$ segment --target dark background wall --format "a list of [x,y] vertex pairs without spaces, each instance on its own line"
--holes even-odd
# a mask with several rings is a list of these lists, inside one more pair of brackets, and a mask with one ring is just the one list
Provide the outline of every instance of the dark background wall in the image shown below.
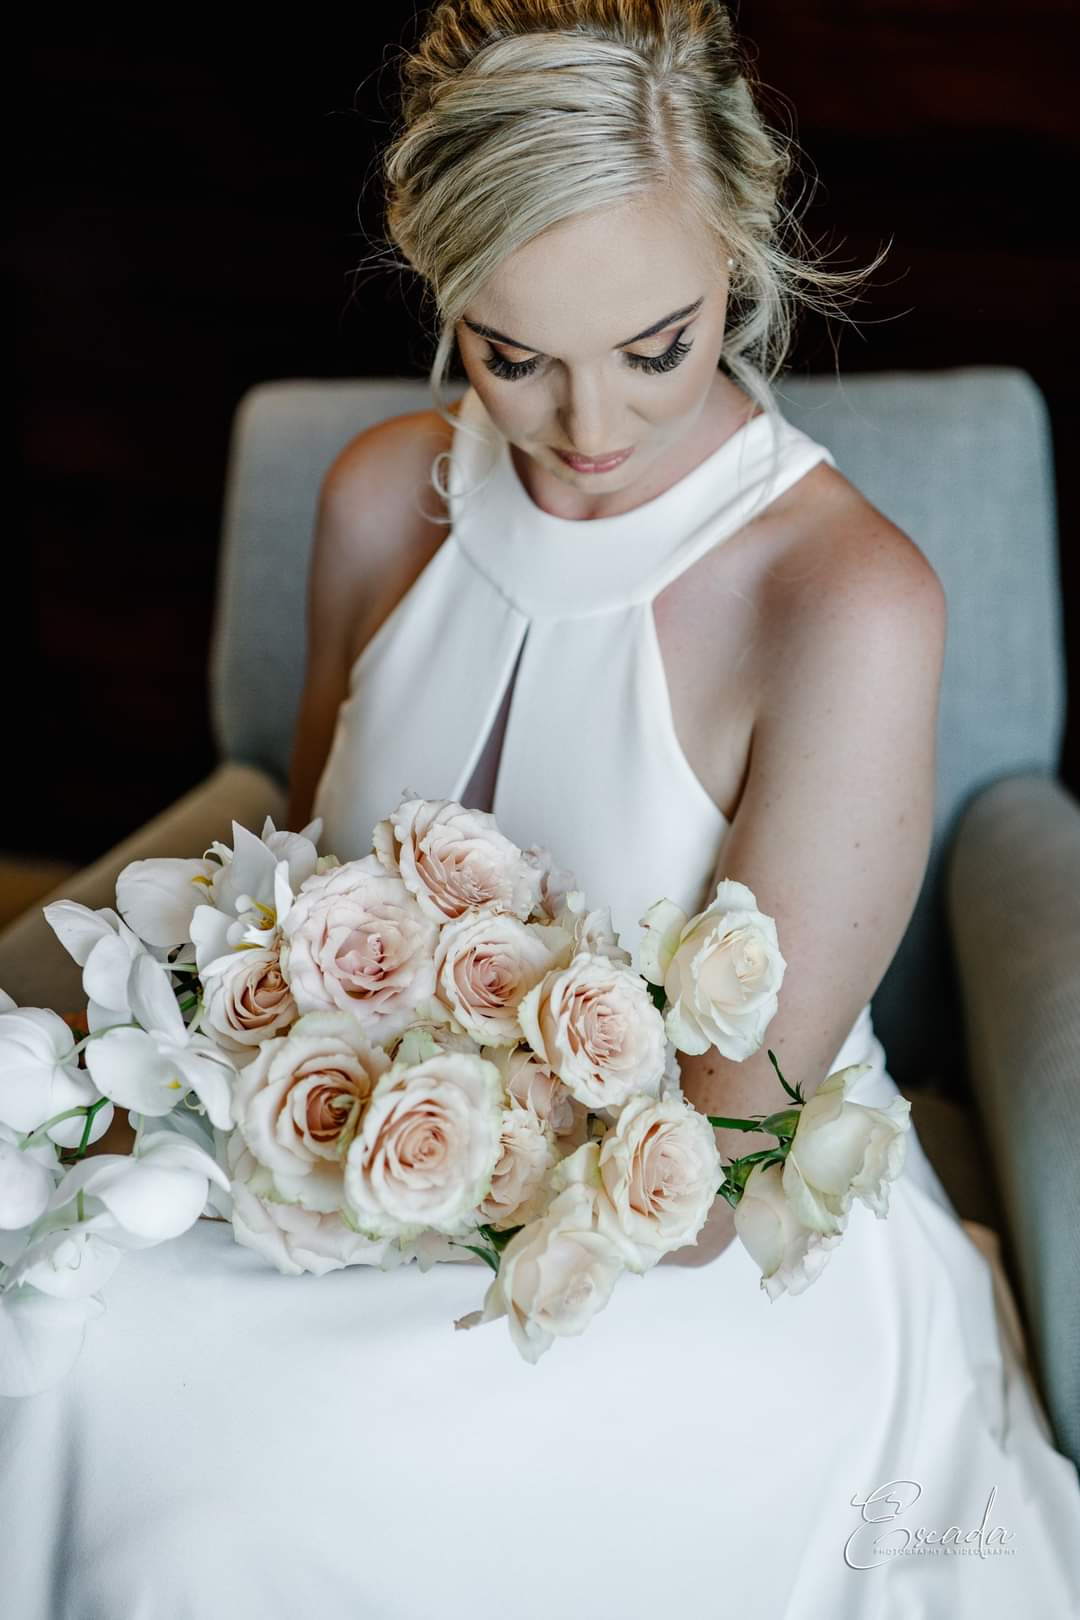
[[[377,155],[395,117],[395,48],[414,39],[425,8],[382,2],[365,21],[307,12],[234,46],[185,28],[80,41],[42,27],[13,75],[22,90],[21,152],[8,275],[14,335],[8,508],[23,513],[7,547],[4,601],[8,791],[0,799],[0,849],[80,862],[96,856],[202,778],[216,762],[207,717],[206,664],[229,427],[237,401],[254,382],[290,376],[424,375],[431,355],[416,290],[393,273],[355,283],[350,272],[380,230]],[[852,6],[833,1],[744,0],[733,12],[767,86],[772,121],[793,129],[818,184],[803,226],[844,268],[865,262],[891,239],[891,254],[853,314],[858,330],[805,319],[791,365],[804,370],[872,371],[1002,362],[1025,367],[1046,394],[1053,417],[1072,697],[1061,776],[1080,792],[1080,575],[1075,542],[1080,514],[1080,419],[1070,341],[1078,323],[1077,269],[1067,241],[1077,160],[1075,11],[1049,0],[1020,7],[967,0]]]

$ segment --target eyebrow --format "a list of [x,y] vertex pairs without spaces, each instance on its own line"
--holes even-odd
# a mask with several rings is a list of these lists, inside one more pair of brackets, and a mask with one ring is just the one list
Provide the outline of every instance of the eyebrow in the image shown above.
[[[696,313],[704,302],[704,294],[693,303],[670,313],[644,330],[614,347],[620,348],[655,335],[662,331],[672,323]],[[534,346],[511,338],[490,327],[474,322],[463,316],[462,321],[476,334],[499,343],[538,354],[543,352]]]

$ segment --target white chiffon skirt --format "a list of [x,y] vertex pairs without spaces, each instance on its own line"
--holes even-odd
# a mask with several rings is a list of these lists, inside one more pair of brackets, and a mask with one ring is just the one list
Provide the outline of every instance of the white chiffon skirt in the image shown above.
[[[233,1240],[230,1225],[201,1220],[180,1239],[127,1256],[105,1288],[106,1312],[89,1325],[82,1356],[62,1384],[32,1399],[0,1401],[0,1508],[3,1614],[11,1620],[467,1620],[490,1614],[513,1620],[667,1620],[734,1615],[776,1620],[1012,1620],[1021,1611],[1050,1620],[1080,1614],[1080,1492],[1075,1465],[1057,1451],[1033,1387],[993,1232],[958,1220],[913,1131],[887,1219],[856,1203],[844,1239],[805,1293],[768,1302],[752,1259],[737,1240],[704,1265],[665,1260],[643,1278],[627,1273],[582,1337],[558,1340],[534,1367],[518,1358],[503,1319],[463,1333],[452,1322],[480,1304],[491,1274],[480,1261],[285,1277]],[[854,1099],[884,1106],[897,1091],[873,1036],[874,1070],[862,1076]]]

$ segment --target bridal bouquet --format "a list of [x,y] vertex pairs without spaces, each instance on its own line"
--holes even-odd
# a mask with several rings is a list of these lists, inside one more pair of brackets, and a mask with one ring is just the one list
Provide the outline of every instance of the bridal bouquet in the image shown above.
[[[266,822],[260,837],[233,822],[233,846],[215,842],[200,858],[135,860],[117,878],[115,910],[61,901],[44,908],[52,930],[82,968],[86,1025],[0,997],[0,1394],[30,1394],[61,1378],[79,1353],[87,1320],[105,1308],[99,1293],[126,1252],[178,1236],[202,1215],[230,1221],[234,1237],[286,1274],[454,1260],[488,1264],[493,1274],[480,1308],[454,1323],[465,1329],[506,1316],[514,1347],[533,1364],[558,1337],[582,1333],[625,1270],[641,1276],[673,1249],[696,1242],[717,1194],[725,1198],[770,1299],[806,1288],[839,1240],[856,1197],[883,1217],[904,1156],[909,1102],[876,1111],[846,1098],[864,1063],[832,1073],[809,1101],[774,1068],[787,1097],[778,1112],[748,1120],[703,1116],[681,1095],[677,1055],[711,1048],[738,1062],[760,1049],[786,971],[774,924],[745,885],[726,879],[695,917],[663,898],[646,912],[638,973],[610,923],[540,845],[521,849],[500,832],[493,815],[408,791],[395,811],[375,826],[371,853],[348,863],[317,851],[321,821],[293,834]],[[766,1132],[776,1145],[722,1165],[713,1127]],[[130,1109],[136,1144],[131,1154],[85,1154],[109,1127],[115,1105]]]

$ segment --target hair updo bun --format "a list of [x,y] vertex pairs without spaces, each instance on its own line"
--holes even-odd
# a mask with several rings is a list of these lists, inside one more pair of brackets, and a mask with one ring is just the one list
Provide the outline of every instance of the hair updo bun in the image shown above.
[[403,56],[400,124],[383,156],[387,237],[425,284],[439,313],[439,334],[430,378],[437,408],[453,351],[456,323],[498,264],[541,232],[577,214],[627,202],[659,186],[683,199],[715,241],[718,266],[733,261],[721,365],[763,411],[775,413],[772,382],[785,364],[800,303],[828,314],[884,260],[884,251],[863,270],[830,272],[811,256],[794,215],[780,199],[784,183],[795,167],[795,144],[768,127],[753,98],[752,79],[725,6],[712,0],[444,0],[434,8],[415,48]]

